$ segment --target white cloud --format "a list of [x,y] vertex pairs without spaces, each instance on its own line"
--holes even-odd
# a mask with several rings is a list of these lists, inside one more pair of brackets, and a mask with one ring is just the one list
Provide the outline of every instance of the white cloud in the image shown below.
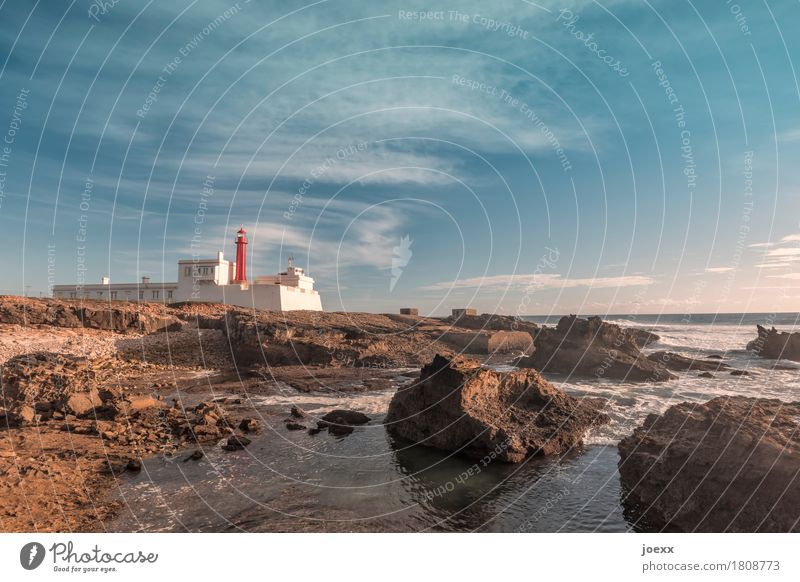
[[726,273],[731,272],[735,270],[733,267],[709,267],[705,269],[706,274],[707,273]]
[[529,274],[525,275],[510,274],[482,277],[466,278],[453,281],[441,282],[422,287],[421,289],[435,291],[456,288],[472,288],[495,289],[516,288],[528,288],[532,290],[575,288],[573,287],[611,288],[650,285],[655,282],[652,278],[644,276],[628,276],[585,278],[564,278],[559,274]]

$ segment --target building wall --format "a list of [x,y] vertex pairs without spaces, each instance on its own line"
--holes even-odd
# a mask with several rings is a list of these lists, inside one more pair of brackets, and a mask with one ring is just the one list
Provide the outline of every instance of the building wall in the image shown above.
[[164,302],[171,302],[179,300],[177,291],[178,287],[176,283],[120,284],[99,285],[95,284],[79,287],[75,285],[53,285],[53,298],[73,299],[131,301]]

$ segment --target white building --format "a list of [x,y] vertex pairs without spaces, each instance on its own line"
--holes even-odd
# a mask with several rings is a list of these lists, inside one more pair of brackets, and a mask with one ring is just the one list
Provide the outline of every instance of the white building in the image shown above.
[[271,276],[259,276],[253,281],[247,281],[244,249],[247,241],[242,228],[237,236],[237,258],[242,259],[239,271],[236,263],[225,260],[222,252],[218,252],[216,259],[190,259],[178,261],[178,282],[151,283],[149,277],[142,277],[141,283],[112,283],[104,276],[100,284],[68,285],[53,285],[54,298],[155,302],[171,303],[192,301],[220,303],[264,310],[280,311],[303,310],[322,311],[320,294],[314,290],[314,279],[306,275],[303,269],[295,266],[290,256],[287,271]]

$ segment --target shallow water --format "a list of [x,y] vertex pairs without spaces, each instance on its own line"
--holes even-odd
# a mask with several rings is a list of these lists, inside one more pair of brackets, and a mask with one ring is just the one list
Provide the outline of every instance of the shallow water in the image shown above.
[[[770,324],[769,316],[751,315],[683,319],[628,317],[618,323],[627,326],[641,326],[663,337],[646,351],[668,350],[694,357],[721,354],[731,367],[750,370],[753,376],[732,376],[726,371],[715,372],[715,379],[698,378],[697,372],[679,373],[679,380],[665,383],[641,384],[553,377],[548,378],[574,396],[601,396],[612,399],[608,410],[613,422],[588,434],[585,449],[559,458],[535,459],[516,465],[478,461],[419,446],[393,443],[381,424],[393,390],[340,395],[287,394],[279,396],[251,397],[267,429],[244,450],[230,454],[214,446],[205,447],[206,457],[198,462],[182,462],[186,454],[170,459],[160,457],[147,460],[141,474],[122,478],[118,493],[126,508],[108,527],[120,531],[629,531],[633,526],[626,521],[621,508],[616,443],[642,422],[646,415],[682,401],[705,401],[724,393],[800,400],[800,372],[796,363],[781,361],[790,370],[771,370],[776,362],[751,356],[743,348],[755,335],[755,323]],[[366,411],[374,420],[345,437],[285,431],[282,420],[293,403],[316,416],[336,407]],[[798,320],[795,314],[772,318],[779,329],[791,330]]]

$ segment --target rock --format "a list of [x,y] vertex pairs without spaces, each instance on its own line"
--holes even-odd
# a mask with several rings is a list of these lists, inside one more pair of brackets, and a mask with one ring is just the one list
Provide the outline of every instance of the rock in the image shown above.
[[232,451],[244,449],[248,445],[251,443],[251,440],[246,437],[239,435],[232,435],[227,439],[226,443],[221,446],[225,450]]
[[625,328],[624,332],[640,349],[646,347],[651,344],[660,341],[661,337],[656,334],[640,328]]
[[639,529],[692,532],[781,532],[800,531],[800,489],[797,485],[797,473],[800,463],[800,402],[786,403],[776,400],[732,396],[716,398],[704,404],[682,403],[671,407],[662,415],[650,414],[642,425],[619,443],[619,471],[625,493],[623,499],[629,520],[638,520]]
[[360,425],[368,423],[371,419],[366,414],[356,411],[342,409],[338,409],[330,412],[321,417],[321,421],[329,424],[346,425]]
[[244,432],[257,432],[260,428],[260,424],[258,420],[251,418],[246,418],[241,421],[238,428]]
[[669,370],[678,371],[715,371],[728,368],[727,364],[720,362],[713,362],[687,357],[676,353],[665,351],[659,351],[648,354],[648,359],[662,365]]
[[162,408],[166,406],[164,402],[150,395],[136,395],[134,396],[130,396],[127,401],[129,411],[135,411],[144,410],[150,408]]
[[591,427],[609,421],[608,417],[600,411],[604,405],[596,400],[571,398],[546,381],[533,369],[501,373],[484,368],[477,362],[462,358],[450,358],[437,355],[432,362],[423,368],[418,381],[398,390],[391,401],[385,421],[387,430],[393,437],[448,451],[456,451],[478,458],[490,457],[509,462],[519,462],[529,456],[564,453],[581,444],[584,435]]
[[574,376],[617,379],[631,381],[663,381],[676,378],[662,365],[643,356],[639,348],[630,336],[617,325],[604,322],[598,317],[580,319],[575,316],[562,317],[556,328],[543,327],[535,339],[535,350],[533,354],[518,360],[518,367],[531,367],[543,372],[550,372]]
[[142,468],[141,461],[137,459],[130,459],[126,465],[126,470],[132,472],[139,472]]
[[366,415],[360,412],[342,409],[338,409],[327,413],[317,422],[317,432],[327,428],[330,434],[338,436],[345,436],[351,434],[354,430],[354,426],[362,425],[368,423],[371,419]]
[[698,377],[705,378],[715,378],[715,376],[709,372],[703,372],[699,374]]
[[23,405],[17,410],[17,414],[19,421],[26,423],[30,423],[34,422],[36,415],[35,410],[32,406]]
[[202,459],[204,455],[202,451],[200,450],[195,450],[188,456],[184,459],[184,463],[185,462],[191,461],[189,460],[196,461]]
[[284,423],[288,431],[289,430],[294,431],[301,430],[305,430],[308,428],[307,427],[298,423],[292,421]]
[[317,427],[313,427],[308,429],[308,434],[313,436],[314,435],[318,434],[324,429]]
[[111,307],[108,301],[97,300],[68,301],[59,299],[29,298],[4,296],[0,305],[0,323],[30,326],[41,325],[70,328],[88,328],[121,332],[137,332],[146,334],[167,331],[176,331],[182,327],[181,321],[174,315],[167,313],[167,308],[156,304],[151,305],[134,302],[129,303],[115,302]]
[[736,376],[750,376],[751,374],[750,372],[743,370],[732,370],[729,375]]
[[345,425],[329,424],[327,427],[329,434],[336,436],[346,436],[354,432],[354,427]]
[[706,359],[715,359],[720,360],[724,359],[723,356],[717,354],[714,354],[706,356]]
[[79,416],[87,415],[97,407],[103,404],[96,390],[92,390],[87,392],[73,394],[67,398],[65,405],[67,412]]
[[296,406],[292,406],[291,409],[290,413],[292,417],[299,418],[303,418],[307,416],[307,414],[302,410]]
[[762,357],[772,359],[786,359],[796,361],[800,361],[800,332],[788,333],[790,332],[779,332],[773,327],[768,330],[764,326],[757,325],[757,329],[758,337],[747,344],[747,350],[753,351]]
[[461,353],[482,354],[505,353],[521,352],[526,353],[531,351],[533,344],[532,336],[528,332],[516,331],[491,331],[480,330],[476,331],[448,331],[441,334],[440,340],[455,347]]

